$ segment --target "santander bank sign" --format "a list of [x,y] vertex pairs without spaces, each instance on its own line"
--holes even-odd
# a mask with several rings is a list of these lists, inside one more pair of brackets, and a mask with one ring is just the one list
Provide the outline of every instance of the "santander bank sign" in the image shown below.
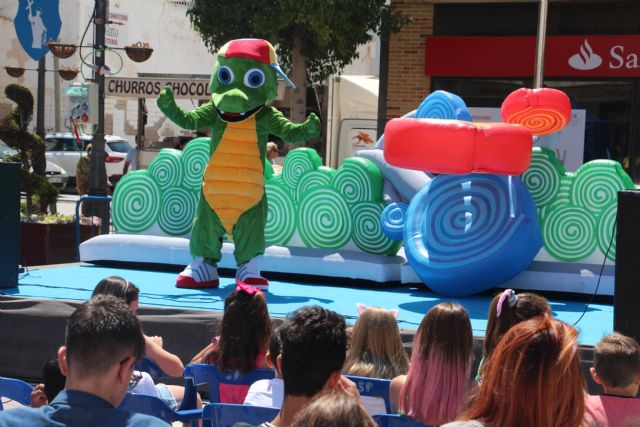
[[[425,45],[425,74],[433,76],[482,77],[532,77],[534,68],[536,38],[532,36],[498,37],[474,37],[428,36]],[[640,77],[640,35],[583,35],[581,36],[548,36],[546,40],[544,77]]]

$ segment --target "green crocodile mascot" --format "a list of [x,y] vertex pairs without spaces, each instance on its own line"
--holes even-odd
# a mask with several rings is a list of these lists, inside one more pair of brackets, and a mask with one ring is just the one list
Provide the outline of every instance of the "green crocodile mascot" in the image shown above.
[[291,143],[299,142],[320,135],[320,121],[313,112],[303,124],[293,124],[271,105],[277,94],[277,75],[281,76],[289,87],[295,87],[278,65],[274,48],[268,41],[260,39],[238,39],[229,42],[220,49],[217,62],[214,67],[210,84],[211,100],[193,111],[187,111],[176,105],[171,88],[165,87],[158,96],[157,105],[170,120],[185,129],[211,128],[211,146],[210,157],[204,173],[201,193],[192,227],[190,250],[193,260],[177,278],[176,286],[182,288],[208,288],[220,286],[216,267],[221,258],[222,241],[225,234],[235,245],[234,255],[237,265],[236,282],[251,285],[264,290],[268,288],[268,282],[261,274],[257,258],[264,253],[265,243],[264,232],[267,214],[267,200],[264,187],[265,152],[269,134]]

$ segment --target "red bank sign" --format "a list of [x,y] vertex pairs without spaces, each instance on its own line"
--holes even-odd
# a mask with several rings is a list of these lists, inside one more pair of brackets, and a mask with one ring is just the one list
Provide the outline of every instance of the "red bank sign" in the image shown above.
[[[533,77],[535,64],[535,54],[536,38],[532,36],[502,37],[465,37],[431,36],[426,38],[425,75],[434,76],[479,77]],[[607,35],[605,36],[548,36],[546,40],[544,71],[545,77],[640,77],[640,35]]]

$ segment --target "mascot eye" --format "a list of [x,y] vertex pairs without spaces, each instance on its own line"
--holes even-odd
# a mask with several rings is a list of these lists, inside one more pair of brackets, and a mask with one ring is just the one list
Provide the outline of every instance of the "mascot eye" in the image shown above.
[[265,82],[265,76],[262,70],[255,68],[246,72],[244,76],[244,83],[247,87],[254,88],[258,88],[262,86]]
[[230,68],[226,66],[223,66],[218,69],[217,76],[219,81],[224,84],[228,84],[232,82],[234,78],[234,74]]

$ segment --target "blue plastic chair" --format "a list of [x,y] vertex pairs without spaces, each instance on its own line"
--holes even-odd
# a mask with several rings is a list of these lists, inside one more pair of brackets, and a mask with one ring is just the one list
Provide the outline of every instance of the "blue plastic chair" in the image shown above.
[[150,375],[155,383],[161,378],[171,377],[165,373],[154,361],[149,358],[145,356],[145,357],[135,364],[135,369],[139,371],[146,372]]
[[192,409],[196,407],[196,397],[197,387],[204,384],[208,384],[209,394],[209,401],[212,403],[220,403],[220,399],[219,384],[246,385],[250,385],[259,380],[266,379],[271,379],[275,377],[275,372],[271,369],[256,369],[250,372],[242,374],[236,369],[224,374],[216,365],[202,364],[190,364],[185,367],[184,373],[185,381],[185,389],[184,398],[180,409]]
[[429,427],[428,425],[418,422],[407,416],[395,414],[377,414],[373,416],[374,421],[378,424],[379,427]]
[[119,409],[127,412],[145,414],[159,418],[166,422],[171,423],[178,421],[181,422],[187,422],[192,426],[197,426],[199,421],[202,417],[202,409],[198,409],[180,410],[174,411],[164,402],[157,397],[133,393],[126,393],[125,397],[119,407]]
[[202,419],[204,424],[210,422],[213,427],[233,426],[237,422],[245,422],[252,425],[256,425],[273,420],[277,415],[279,410],[275,408],[262,407],[233,404],[212,403],[206,405],[203,409]]
[[376,397],[384,399],[385,407],[387,413],[391,413],[391,409],[389,391],[391,381],[386,379],[373,378],[349,375],[344,375],[349,379],[355,383],[361,396],[367,396]]
[[[0,377],[0,397],[5,397],[26,406],[31,406],[30,398],[32,390],[32,385],[20,380],[2,377]],[[0,401],[0,411],[4,409],[1,398]]]

